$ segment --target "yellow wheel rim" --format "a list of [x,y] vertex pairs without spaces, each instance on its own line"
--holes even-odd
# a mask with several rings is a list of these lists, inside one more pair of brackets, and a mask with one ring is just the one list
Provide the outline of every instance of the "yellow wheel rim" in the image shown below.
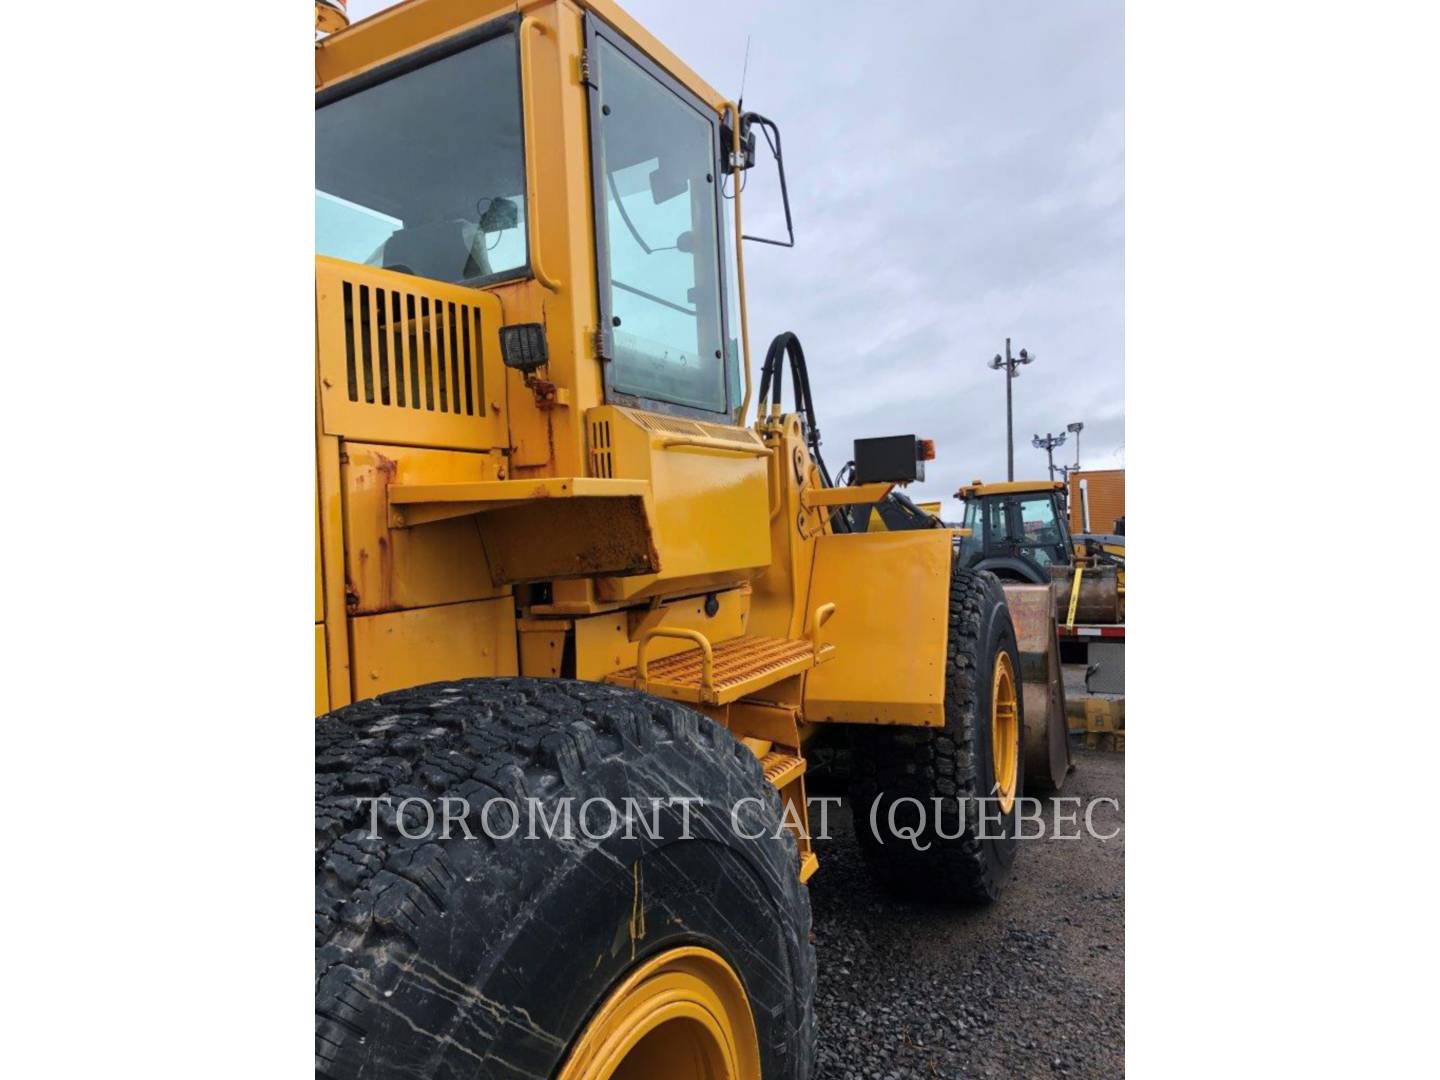
[[687,946],[668,950],[637,968],[609,996],[585,1028],[558,1076],[563,1080],[761,1080],[756,1028],[743,985],[729,964],[717,954],[704,948]]
[[1016,680],[1008,651],[1002,650],[996,654],[992,687],[991,726],[991,737],[996,796],[1002,813],[1008,813],[1014,804],[1018,782],[1019,748],[1019,721]]

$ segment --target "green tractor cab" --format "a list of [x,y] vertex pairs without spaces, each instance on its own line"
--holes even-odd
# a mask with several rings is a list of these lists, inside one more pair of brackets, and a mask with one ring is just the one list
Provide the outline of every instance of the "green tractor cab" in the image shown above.
[[976,481],[955,493],[965,504],[959,547],[959,563],[967,569],[988,570],[1005,579],[1046,585],[1054,579],[1056,568],[1063,572],[1074,564],[1075,544],[1069,529],[1062,483],[1045,481],[1021,481],[987,484]]

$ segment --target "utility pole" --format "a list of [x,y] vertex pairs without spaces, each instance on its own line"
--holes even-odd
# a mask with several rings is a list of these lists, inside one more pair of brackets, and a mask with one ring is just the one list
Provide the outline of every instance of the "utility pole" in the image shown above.
[[1037,434],[1032,439],[1032,445],[1039,449],[1044,449],[1047,453],[1048,461],[1049,478],[1053,483],[1055,468],[1053,457],[1053,450],[1066,442],[1065,432],[1055,435],[1048,433],[1043,438]]
[[1011,382],[1018,375],[1018,366],[1033,362],[1035,357],[1022,348],[1017,356],[1011,357],[1011,339],[1007,336],[1005,346],[1005,354],[1003,359],[998,353],[988,365],[994,370],[1006,370],[1007,480],[1014,481],[1013,426],[1012,393]]
[[1075,463],[1072,469],[1078,471],[1080,467],[1080,434],[1084,427],[1083,422],[1073,422],[1067,425],[1067,431],[1075,434]]

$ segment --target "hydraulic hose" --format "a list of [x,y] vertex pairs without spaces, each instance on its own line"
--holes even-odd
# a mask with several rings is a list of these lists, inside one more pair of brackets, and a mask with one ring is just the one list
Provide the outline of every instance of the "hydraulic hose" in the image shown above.
[[[768,349],[762,369],[758,403],[762,410],[769,391],[772,415],[779,414],[782,398],[781,364],[788,360],[794,390],[796,410],[804,420],[807,447],[815,461],[824,487],[829,488],[835,486],[820,451],[821,440],[804,353],[799,339],[793,332],[785,331],[776,336]],[[848,514],[842,512],[837,508],[831,512],[832,529],[837,532],[853,532]]]

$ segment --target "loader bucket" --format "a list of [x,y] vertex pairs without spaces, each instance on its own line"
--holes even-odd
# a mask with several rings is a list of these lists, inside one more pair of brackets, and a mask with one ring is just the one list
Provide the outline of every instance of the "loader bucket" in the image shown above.
[[[1113,566],[1085,567],[1081,577],[1080,595],[1075,607],[1075,622],[1083,624],[1115,624],[1124,622],[1122,593],[1117,569]],[[1056,610],[1061,621],[1068,617],[1075,569],[1069,565],[1050,568],[1056,595]]]
[[1071,766],[1064,692],[1056,628],[1055,592],[1051,586],[1004,582],[1003,586],[1020,652],[1024,717],[1025,774],[1027,789],[1058,792]]

